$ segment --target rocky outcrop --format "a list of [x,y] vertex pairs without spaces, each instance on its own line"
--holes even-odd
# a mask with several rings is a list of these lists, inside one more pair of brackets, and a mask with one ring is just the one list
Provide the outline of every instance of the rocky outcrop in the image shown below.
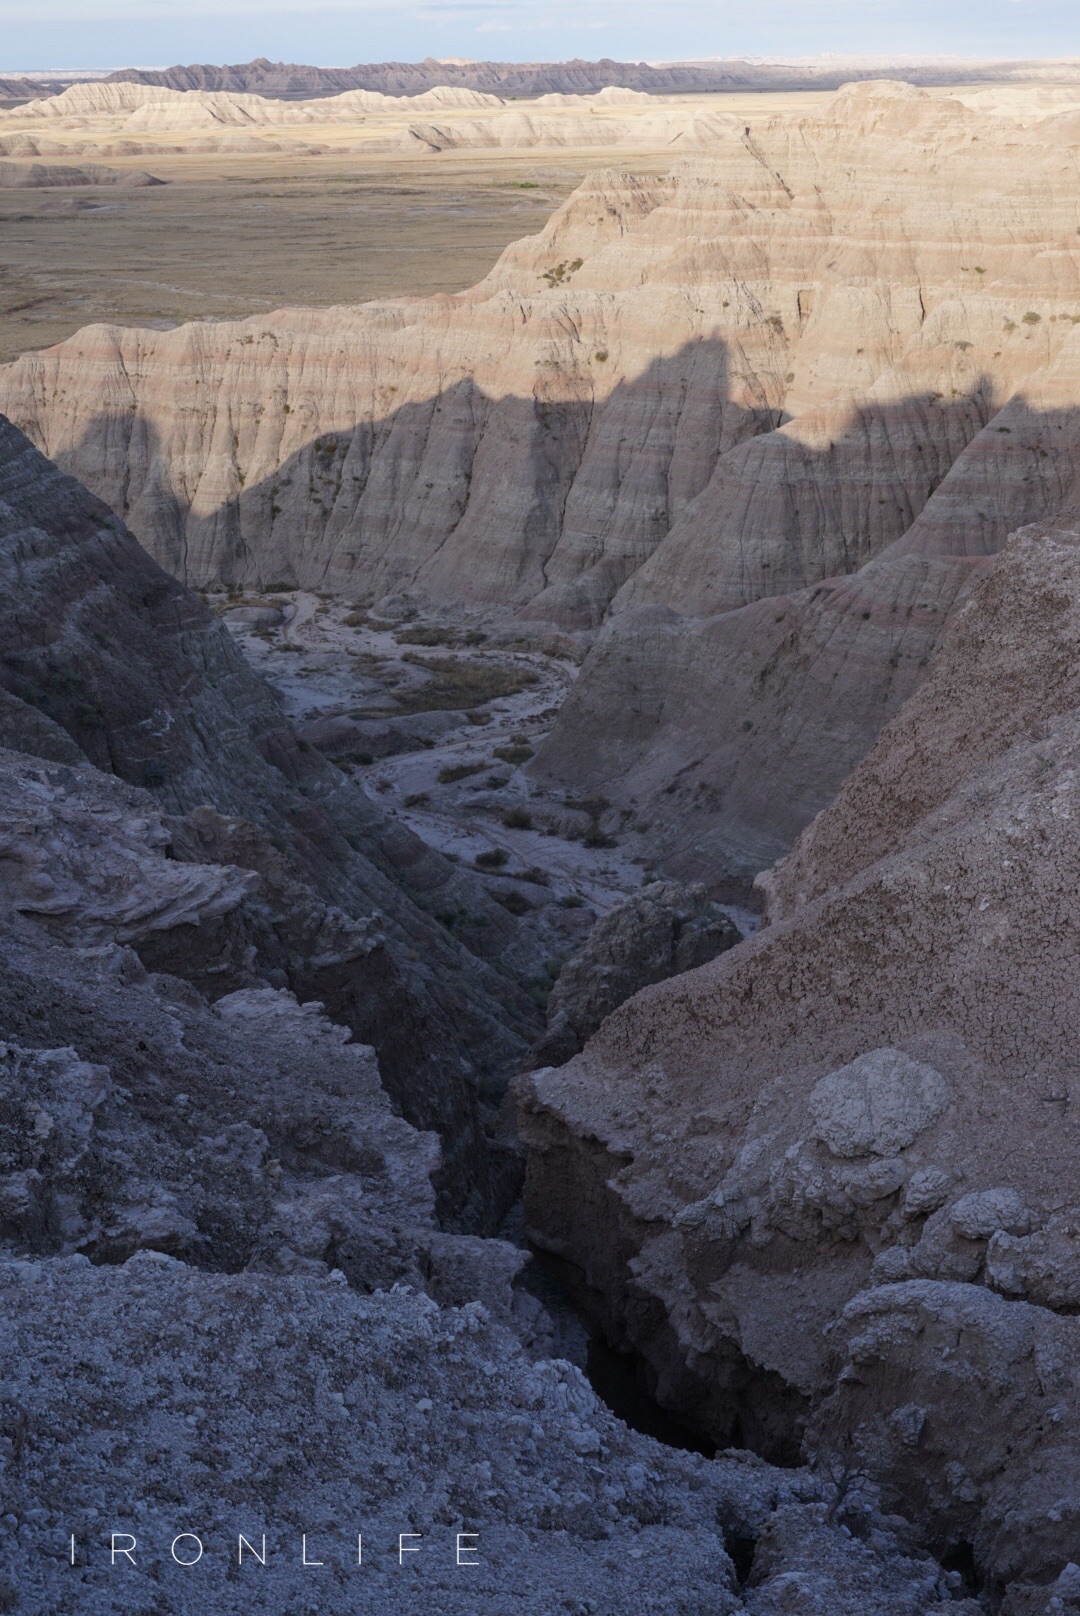
[[[506,601],[570,623],[597,623],[624,583],[623,607],[645,598],[693,615],[726,610],[852,571],[904,535],[988,418],[1057,359],[1072,331],[1073,253],[1052,248],[1074,232],[1074,190],[1045,123],[1038,140],[1007,122],[897,86],[845,91],[822,117],[725,127],[710,156],[654,181],[609,172],[590,178],[538,236],[511,247],[486,283],[461,296],[149,333],[99,327],[3,370],[0,393],[15,422],[115,507],[165,567],[191,582],[297,583],[380,592],[405,587],[446,600]],[[1007,456],[1009,506],[975,503],[951,549],[983,554],[1056,492],[1050,479],[1031,479],[1032,433],[1057,427],[1076,390],[1067,364],[1012,435],[986,439],[974,459]],[[993,233],[1001,172],[1022,162],[1028,175],[1022,222]],[[848,241],[871,195],[891,198],[862,259]],[[1037,267],[1017,268],[1013,238],[1021,227]],[[958,225],[956,188],[971,199]],[[847,178],[858,154],[860,188]]]
[[498,97],[483,95],[471,90],[441,85],[415,97],[396,97],[356,88],[315,103],[271,100],[261,95],[218,90],[158,88],[132,82],[108,80],[76,84],[53,97],[19,107],[15,121],[86,119],[101,115],[126,117],[130,128],[152,128],[156,122],[179,129],[215,123],[243,126],[254,123],[286,125],[314,122],[352,121],[361,113],[391,110],[414,112],[499,108],[502,104]]
[[[216,994],[265,982],[326,1002],[359,1039],[375,1045],[394,1100],[417,1126],[438,1130],[445,1149],[440,1188],[443,1214],[469,1224],[493,1216],[497,1176],[480,1123],[481,1089],[493,1101],[539,1030],[533,984],[542,969],[539,948],[469,872],[451,864],[394,821],[287,726],[276,697],[249,669],[227,632],[195,595],[163,574],[110,512],[47,462],[9,425],[0,422],[0,566],[4,579],[1,739],[56,762],[91,764],[116,780],[96,781],[93,772],[17,780],[18,818],[9,837],[9,902],[18,913],[38,912],[92,944],[95,925],[115,940],[135,943],[157,967],[189,977]],[[450,895],[456,907],[489,920],[469,933],[475,953],[432,918]],[[96,890],[95,835],[108,846],[109,878]],[[258,899],[240,904],[240,894],[258,888]],[[229,865],[228,877],[204,867]]]
[[[386,978],[402,953],[392,933],[411,924],[407,899],[381,918],[354,901],[368,876],[314,834],[305,803],[347,788],[268,722],[276,708],[209,613],[151,563],[116,520],[4,427],[0,428],[6,657],[0,725],[33,751],[0,750],[0,1286],[0,1447],[4,1460],[0,1606],[42,1616],[77,1602],[79,1612],[145,1611],[147,1597],[188,1616],[256,1608],[276,1616],[318,1603],[327,1612],[406,1612],[433,1601],[441,1611],[547,1616],[553,1595],[582,1609],[769,1616],[790,1604],[792,1582],[831,1616],[924,1616],[949,1597],[948,1577],[867,1494],[857,1500],[867,1540],[854,1540],[826,1479],[735,1454],[715,1461],[636,1436],[600,1402],[575,1364],[552,1357],[560,1331],[536,1296],[515,1281],[528,1256],[515,1245],[440,1228],[437,1213],[482,1224],[492,1184],[452,1062],[464,1044],[435,1052],[452,1125],[441,1140],[409,1125],[382,1084],[375,1051],[352,1038],[357,998],[372,993],[414,1046],[400,1109],[424,1105],[424,1037],[438,1039],[440,1004]],[[185,803],[196,782],[245,805],[254,818]],[[123,778],[157,759],[163,776],[152,790]],[[333,870],[342,903],[319,897]],[[112,1549],[129,1546],[121,1582]]]
[[[420,1603],[452,1616],[545,1616],[555,1606],[630,1616],[639,1611],[767,1616],[792,1608],[793,1588],[803,1607],[839,1616],[916,1616],[957,1611],[941,1570],[907,1543],[902,1523],[870,1515],[874,1537],[858,1542],[828,1515],[831,1488],[803,1472],[781,1472],[734,1454],[715,1461],[669,1449],[627,1430],[598,1400],[577,1368],[559,1359],[533,1363],[491,1309],[476,1301],[449,1308],[407,1288],[359,1296],[335,1274],[327,1277],[204,1274],[155,1252],[108,1269],[70,1259],[0,1263],[6,1334],[0,1382],[5,1407],[30,1409],[28,1428],[16,1427],[22,1488],[33,1509],[16,1534],[5,1524],[5,1592],[36,1612],[60,1607],[74,1581],[85,1616],[144,1608],[148,1586],[182,1616],[258,1607],[276,1616],[318,1598],[321,1611],[404,1616]],[[111,1530],[130,1531],[135,1559],[121,1575],[108,1564]],[[76,1534],[76,1570],[53,1551],[57,1531]]]
[[[700,971],[648,989],[611,1015],[580,1057],[521,1081],[523,1135],[530,1149],[526,1218],[534,1238],[561,1260],[613,1344],[636,1350],[660,1399],[724,1441],[740,1436],[776,1456],[797,1453],[808,1422],[824,1462],[905,1490],[941,1552],[969,1553],[997,1591],[1039,1587],[1044,1603],[1075,1545],[1077,1410],[1068,1388],[1080,1355],[1074,1307],[1076,1210],[1069,1187],[1078,1138],[1071,1096],[1075,1013],[1073,798],[1080,764],[1080,699],[1073,646],[1080,622],[1080,540],[1075,532],[1032,528],[1016,536],[971,593],[921,690],[885,730],[869,757],[766,883],[771,925]],[[1039,1372],[1053,1436],[1044,1443],[1024,1391]],[[988,1443],[977,1428],[991,1408],[997,1432]],[[961,1335],[955,1366],[937,1347]]]
[[737,926],[723,910],[707,899],[704,888],[671,882],[653,882],[600,918],[579,950],[563,965],[547,1003],[547,1031],[533,1055],[538,1065],[557,1065],[577,1053],[611,1013],[640,989],[705,963],[742,940]]
[[[195,583],[297,583],[373,597],[401,591],[443,603],[500,604],[579,628],[613,617],[537,767],[542,775],[637,813],[675,874],[748,877],[788,848],[923,676],[945,621],[985,559],[1024,521],[1071,519],[1076,442],[1076,174],[1067,113],[1031,126],[899,85],[851,86],[821,112],[717,129],[708,152],[660,179],[594,174],[538,235],[512,247],[482,286],[456,296],[145,333],[98,326],[0,372],[0,400],[30,436],[114,506],[166,569]],[[1006,218],[1001,186],[1021,167],[1026,180]]]
[[119,170],[92,163],[75,167],[52,164],[23,164],[0,161],[0,189],[41,188],[75,188],[89,186],[106,186],[126,188],[138,188],[166,183],[154,176],[139,170]]
[[[333,138],[339,150],[372,153],[487,148],[689,150],[710,145],[730,121],[701,102],[668,105],[628,90],[604,91],[595,96],[550,96],[508,108],[499,98],[443,86],[409,99],[356,89],[320,100],[286,101],[245,94],[161,89],[136,84],[88,83],[0,114],[1,150],[16,155],[155,153],[163,136],[172,150],[309,150],[312,135]],[[32,183],[16,176],[7,183]]]
[[905,1511],[938,1547],[969,1543],[977,1563],[992,1569],[988,1592],[1012,1612],[1068,1612],[1080,1592],[1076,1563],[1062,1558],[1076,1542],[1080,1519],[1075,1442],[1080,1422],[1076,1318],[999,1296],[979,1285],[917,1279],[864,1292],[849,1302],[834,1332],[841,1363],[834,1390],[818,1413],[814,1439],[885,1483],[891,1504],[903,1497]]

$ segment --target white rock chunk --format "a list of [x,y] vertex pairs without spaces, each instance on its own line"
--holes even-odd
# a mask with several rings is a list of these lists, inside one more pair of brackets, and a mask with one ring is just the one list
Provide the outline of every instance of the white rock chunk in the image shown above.
[[896,1049],[885,1047],[863,1054],[844,1067],[817,1082],[809,1099],[815,1137],[823,1141],[834,1155],[846,1158],[869,1155],[889,1157],[908,1146],[940,1117],[950,1098],[949,1084],[936,1069],[916,1061]]

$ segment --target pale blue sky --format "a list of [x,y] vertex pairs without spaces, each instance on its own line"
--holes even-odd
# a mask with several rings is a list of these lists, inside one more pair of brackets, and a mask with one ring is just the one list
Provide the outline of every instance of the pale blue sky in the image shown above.
[[891,53],[1026,56],[1080,56],[1080,0],[449,0],[447,0],[0,0],[0,70],[241,61],[258,56],[328,65],[452,55],[513,61],[608,56],[632,60],[743,54],[797,56],[824,53]]

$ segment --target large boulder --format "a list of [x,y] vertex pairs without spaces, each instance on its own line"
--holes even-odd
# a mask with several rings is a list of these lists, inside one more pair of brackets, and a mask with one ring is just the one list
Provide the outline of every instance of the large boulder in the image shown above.
[[547,1003],[547,1032],[534,1053],[537,1064],[559,1064],[577,1053],[610,1014],[640,989],[707,962],[742,940],[740,931],[725,910],[708,900],[704,886],[655,881],[599,918],[585,943],[563,965]]

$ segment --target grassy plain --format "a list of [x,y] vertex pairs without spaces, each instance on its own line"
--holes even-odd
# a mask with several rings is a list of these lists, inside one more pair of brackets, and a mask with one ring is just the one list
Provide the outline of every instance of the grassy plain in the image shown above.
[[[176,152],[174,135],[146,139],[138,155],[115,155],[108,150],[42,158],[54,162],[102,161],[113,167],[149,170],[168,184],[140,190],[0,190],[0,362],[65,339],[81,326],[100,321],[166,327],[196,319],[247,316],[285,305],[329,306],[384,297],[458,291],[484,277],[508,242],[538,230],[589,169],[613,166],[663,172],[677,154],[644,140],[611,148],[478,149],[435,152]],[[827,98],[815,91],[795,94],[745,94],[692,98],[708,110],[759,118],[780,109],[798,113]],[[316,126],[298,133],[342,144],[366,133],[362,128]],[[71,125],[45,133],[73,140]]]

